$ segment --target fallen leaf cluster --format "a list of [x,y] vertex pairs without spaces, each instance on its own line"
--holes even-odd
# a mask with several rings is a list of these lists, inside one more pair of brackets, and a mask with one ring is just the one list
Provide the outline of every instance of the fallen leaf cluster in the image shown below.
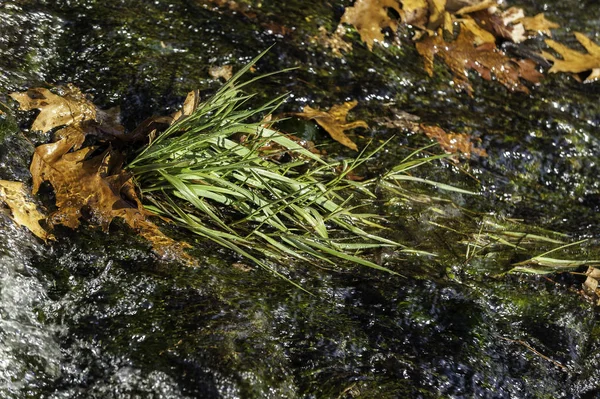
[[352,7],[347,7],[343,16],[342,15],[341,23],[353,25],[359,33],[362,41],[366,44],[370,51],[372,50],[374,42],[383,42],[384,38],[383,29],[389,28],[392,32],[396,32],[398,25],[397,21],[389,17],[388,13],[388,9],[392,9],[399,13],[402,13],[402,8],[400,3],[396,0],[357,0]]
[[430,36],[416,43],[419,54],[424,58],[425,70],[432,77],[435,54],[441,57],[453,73],[453,82],[457,88],[463,89],[472,95],[473,89],[468,77],[468,70],[476,70],[481,77],[487,80],[495,79],[510,90],[528,93],[529,89],[522,83],[521,79],[534,83],[538,83],[542,76],[536,69],[536,64],[529,60],[515,60],[508,57],[491,43],[474,46],[475,37],[471,30],[461,30],[457,38],[451,42],[446,42],[441,35]]
[[448,132],[440,127],[419,123],[420,117],[407,113],[403,111],[396,111],[393,118],[385,117],[377,119],[382,125],[392,129],[397,129],[426,135],[431,139],[437,141],[441,148],[448,154],[461,154],[468,159],[474,154],[480,157],[487,157],[487,153],[485,149],[476,146],[475,142],[478,141],[465,133]]
[[[76,88],[70,86],[60,90],[60,96],[45,89],[31,89],[26,92],[11,94],[23,110],[40,109],[31,129],[45,131],[61,128],[54,133],[55,142],[38,146],[35,151],[30,168],[33,180],[33,194],[37,193],[42,183],[49,182],[54,190],[56,199],[56,210],[47,217],[46,222],[49,226],[61,225],[71,228],[77,228],[82,218],[106,231],[114,218],[120,218],[138,234],[148,240],[157,254],[192,262],[191,258],[183,252],[184,245],[164,235],[153,222],[149,220],[150,215],[143,207],[138,197],[130,174],[122,170],[122,155],[111,146],[110,141],[122,134],[124,130],[118,121],[116,112],[106,112],[99,110]],[[81,147],[89,134],[108,143],[101,146]],[[44,238],[43,234],[35,224],[28,222],[27,226],[39,237]],[[30,209],[26,208],[33,219],[40,217]],[[8,189],[4,186],[4,198],[9,198]],[[18,210],[11,206],[13,213],[24,213]]]
[[[447,132],[438,126],[434,126],[418,123],[419,117],[404,112],[400,112],[395,119],[383,118],[380,119],[384,125],[390,128],[396,128],[422,134],[438,142],[440,146],[446,153],[453,154],[459,153],[468,158],[473,154],[483,157],[487,156],[485,149],[476,147],[471,138],[468,134],[461,133]],[[323,111],[307,106],[303,107],[303,112],[292,114],[301,118],[314,120],[335,140],[347,147],[356,151],[358,150],[356,143],[349,138],[344,131],[359,127],[368,128],[367,123],[361,120],[351,122],[347,122],[348,112],[357,105],[357,101],[354,101],[332,106],[328,111]]]
[[[341,24],[353,25],[367,47],[372,50],[375,43],[382,43],[385,38],[384,31],[395,33],[400,23],[410,25],[416,28],[415,40],[419,53],[424,57],[426,73],[433,76],[433,62],[436,54],[451,68],[456,88],[465,90],[472,95],[473,90],[468,78],[468,70],[474,70],[487,80],[494,79],[512,91],[528,92],[528,88],[521,82],[538,83],[542,76],[536,69],[537,65],[531,60],[519,60],[508,57],[497,45],[500,41],[510,41],[518,43],[533,35],[541,33],[550,36],[550,29],[557,28],[557,24],[547,20],[543,14],[527,17],[522,9],[514,7],[504,10],[496,0],[356,0],[352,7],[347,7],[341,19]],[[399,15],[400,21],[391,16],[390,9]]]

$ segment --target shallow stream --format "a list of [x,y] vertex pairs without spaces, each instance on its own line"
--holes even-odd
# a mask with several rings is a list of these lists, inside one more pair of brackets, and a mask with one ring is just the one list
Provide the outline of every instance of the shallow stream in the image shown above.
[[[7,93],[32,87],[74,83],[104,108],[120,105],[125,126],[130,129],[152,114],[173,112],[192,88],[208,93],[222,84],[208,75],[209,66],[229,64],[238,69],[267,47],[274,46],[257,66],[259,73],[297,67],[249,89],[264,99],[291,93],[281,111],[298,112],[304,104],[324,108],[344,101],[359,100],[352,117],[365,120],[372,127],[353,136],[362,148],[370,141],[392,140],[362,172],[372,177],[419,147],[429,144],[429,139],[385,126],[380,120],[407,112],[427,123],[479,137],[489,157],[425,167],[420,176],[484,193],[475,197],[417,187],[423,195],[440,197],[434,203],[397,201],[384,194],[377,210],[385,213],[396,238],[412,246],[439,253],[438,258],[377,254],[403,278],[341,264],[337,270],[299,264],[281,271],[312,292],[311,296],[243,261],[227,251],[177,230],[170,233],[193,244],[202,267],[192,269],[158,260],[146,244],[117,222],[107,234],[88,226],[78,230],[58,229],[56,242],[44,244],[0,214],[0,398],[596,398],[600,398],[600,330],[597,310],[580,292],[584,276],[573,274],[542,276],[505,273],[512,264],[548,250],[532,244],[526,254],[504,248],[476,258],[466,257],[465,232],[477,233],[487,221],[524,232],[546,229],[567,235],[568,242],[587,237],[590,241],[561,254],[577,259],[600,258],[597,239],[600,235],[600,83],[584,85],[565,74],[549,75],[528,94],[508,92],[504,87],[473,76],[474,97],[454,90],[447,68],[438,62],[434,79],[426,75],[406,28],[398,30],[398,46],[376,47],[372,53],[351,33],[354,50],[338,59],[313,40],[321,26],[333,31],[349,1],[230,1],[219,7],[209,1],[0,0],[0,102],[10,104]],[[554,38],[575,47],[571,31],[581,31],[600,43],[600,4],[593,0],[548,2],[510,0],[532,15],[542,12],[561,25]],[[0,117],[0,179],[30,181],[28,166],[34,145],[49,139],[26,131],[31,114],[19,113]],[[298,135],[326,145],[331,156],[355,156],[334,143],[311,122],[289,121]],[[542,38],[529,40],[519,51],[540,51]]]

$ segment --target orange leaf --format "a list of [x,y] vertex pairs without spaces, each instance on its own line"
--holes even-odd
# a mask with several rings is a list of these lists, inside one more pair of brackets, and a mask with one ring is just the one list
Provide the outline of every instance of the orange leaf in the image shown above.
[[59,131],[54,139],[59,139],[63,136],[68,135],[74,149],[80,148],[88,135],[106,138],[123,137],[124,129],[118,122],[120,112],[118,108],[114,108],[104,111],[97,109],[83,94],[79,89],[71,85],[60,88],[62,95],[57,95],[44,88],[36,88],[20,93],[11,93],[10,96],[19,103],[21,110],[39,109],[40,112],[33,122],[31,129],[46,132],[61,126],[67,127]]
[[438,126],[419,125],[422,130],[428,137],[437,141],[445,152],[455,154],[460,152],[468,158],[473,154],[483,157],[487,156],[485,149],[475,147],[472,142],[471,138],[466,134],[448,133]]
[[176,255],[179,259],[190,261],[191,259],[183,250],[184,246],[167,237],[148,219],[149,213],[145,211],[135,193],[135,189],[130,175],[121,168],[121,156],[111,148],[98,155],[92,156],[97,147],[87,147],[74,152],[69,152],[73,147],[73,143],[66,137],[57,142],[38,146],[35,151],[30,170],[34,179],[33,192],[36,193],[43,181],[51,182],[55,192],[57,210],[49,216],[48,222],[51,226],[60,224],[74,229],[78,227],[82,218],[87,219],[90,223],[100,225],[105,232],[114,218],[121,218],[137,233],[151,242],[154,250],[160,255]]
[[476,47],[474,43],[476,39],[474,34],[469,29],[461,29],[457,39],[451,42],[446,42],[440,34],[426,38],[416,44],[417,50],[424,59],[426,72],[433,77],[433,65],[435,54],[439,55],[450,68],[454,76],[453,80],[457,88],[462,88],[472,95],[473,89],[468,78],[468,70],[472,69],[478,72],[483,79],[490,80],[495,77],[497,81],[512,91],[519,91],[528,93],[529,89],[520,81],[520,77],[537,84],[542,75],[535,76],[529,71],[525,74],[521,72],[521,68],[516,60],[508,58],[505,54],[490,43]]

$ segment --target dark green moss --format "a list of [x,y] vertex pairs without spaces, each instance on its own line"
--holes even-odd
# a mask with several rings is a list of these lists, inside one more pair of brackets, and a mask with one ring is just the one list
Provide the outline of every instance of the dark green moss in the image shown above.
[[[288,92],[292,95],[281,111],[297,112],[304,104],[325,108],[344,101],[360,100],[350,119],[365,119],[371,129],[350,133],[360,147],[390,139],[389,145],[359,172],[367,177],[377,176],[415,149],[431,143],[427,138],[384,126],[380,118],[405,111],[420,117],[421,122],[480,138],[489,155],[459,164],[435,163],[414,171],[416,175],[473,190],[482,189],[482,196],[451,194],[412,184],[411,189],[423,202],[401,200],[381,191],[371,210],[384,213],[390,236],[417,248],[439,253],[437,258],[386,251],[374,255],[407,277],[392,277],[342,264],[333,271],[326,265],[275,265],[279,271],[316,294],[310,297],[231,254],[173,229],[168,233],[191,243],[202,267],[192,270],[156,259],[147,246],[117,222],[108,234],[89,228],[57,231],[59,239],[28,260],[49,282],[52,303],[43,309],[44,323],[61,325],[62,374],[43,386],[29,386],[30,397],[242,397],[246,398],[459,397],[592,397],[599,392],[598,313],[577,293],[583,278],[563,274],[551,282],[542,277],[502,275],[512,264],[552,248],[535,242],[518,251],[493,243],[467,262],[465,249],[489,217],[508,229],[541,233],[540,228],[556,229],[572,237],[596,237],[600,225],[599,144],[599,85],[582,85],[567,75],[550,75],[528,95],[508,92],[504,87],[472,75],[474,97],[453,89],[447,67],[436,61],[434,78],[428,77],[404,27],[394,39],[402,46],[366,48],[351,30],[346,37],[355,49],[338,59],[313,40],[321,25],[332,33],[349,1],[321,2],[244,2],[244,12],[204,5],[199,1],[19,1],[0,4],[0,26],[6,40],[0,42],[0,91],[6,93],[23,87],[72,82],[93,96],[102,107],[120,105],[129,130],[150,114],[172,112],[188,91],[199,87],[207,95],[222,84],[207,75],[210,65],[232,64],[236,70],[271,44],[274,48],[258,63],[256,74],[292,67],[299,68],[252,85],[257,102]],[[33,147],[5,108],[0,120],[0,178],[28,181],[28,163]],[[582,30],[597,40],[598,10],[592,1],[548,4],[547,16],[564,25],[556,37],[573,44],[566,27]],[[291,119],[281,126],[324,147],[332,157],[356,155],[337,146],[314,124]],[[560,253],[570,257],[598,257],[595,242]],[[540,51],[542,39],[526,42],[519,51]],[[531,14],[543,11],[541,3],[523,0]],[[519,342],[568,367],[566,372]]]

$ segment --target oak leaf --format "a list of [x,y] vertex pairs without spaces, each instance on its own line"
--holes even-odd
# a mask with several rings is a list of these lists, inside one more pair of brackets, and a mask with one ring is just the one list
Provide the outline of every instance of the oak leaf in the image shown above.
[[576,51],[550,39],[545,40],[548,46],[558,53],[562,59],[556,57],[546,52],[541,53],[547,59],[553,62],[553,66],[549,71],[550,73],[563,72],[579,73],[591,71],[590,75],[586,78],[585,83],[589,83],[600,79],[600,47],[582,33],[576,32],[574,34],[579,42],[589,53],[587,54]]
[[188,262],[192,259],[183,251],[184,245],[177,242],[164,235],[155,224],[148,220],[150,213],[145,211],[135,192],[135,188],[131,176],[122,169],[122,156],[110,148],[95,156],[96,147],[87,147],[71,152],[74,144],[67,136],[56,142],[42,145],[36,148],[30,168],[33,179],[33,194],[37,193],[42,183],[49,181],[55,192],[57,210],[48,216],[47,222],[50,226],[61,225],[74,229],[78,227],[83,217],[91,223],[99,226],[106,232],[113,219],[119,218],[140,235],[151,242],[155,252],[162,256],[174,256]]
[[334,105],[329,111],[322,111],[306,106],[303,108],[303,112],[293,114],[304,119],[311,119],[316,121],[323,129],[327,131],[332,138],[345,146],[357,151],[358,149],[357,145],[347,137],[344,131],[358,127],[369,128],[365,121],[360,120],[352,122],[346,122],[348,112],[357,105],[357,101],[353,101],[338,105]]
[[101,131],[114,136],[123,134],[124,128],[118,123],[118,109],[113,109],[106,111],[98,110],[92,102],[88,100],[82,92],[74,86],[68,85],[60,89],[62,93],[58,95],[45,88],[36,88],[23,92],[11,93],[10,96],[19,103],[21,110],[39,109],[40,113],[35,119],[31,127],[32,130],[47,132],[57,127],[93,121],[95,126]]
[[361,39],[367,46],[369,50],[372,50],[374,42],[383,42],[384,38],[383,29],[388,28],[395,32],[399,23],[388,16],[388,9],[393,9],[400,15],[404,14],[397,0],[357,0],[352,7],[347,7],[340,22],[352,25],[356,28],[360,35]]
[[430,138],[436,140],[445,152],[452,154],[461,153],[470,159],[472,153],[482,157],[487,156],[487,152],[482,148],[475,147],[470,136],[463,133],[458,134],[452,132],[448,133],[443,129],[437,126],[423,125],[422,123],[419,128]]
[[456,87],[466,90],[472,96],[473,89],[469,81],[467,71],[471,69],[477,71],[485,80],[490,80],[494,77],[501,84],[513,91],[529,92],[529,89],[520,81],[520,77],[534,83],[538,82],[542,75],[536,76],[530,73],[526,74],[522,73],[518,62],[509,58],[493,44],[489,43],[475,47],[476,37],[469,29],[461,29],[457,38],[451,42],[446,42],[440,33],[426,38],[416,44],[417,51],[424,58],[425,70],[429,75],[433,77],[433,65],[435,55],[439,55],[450,68],[454,76],[453,80]]
[[523,9],[516,7],[512,7],[503,11],[497,10],[493,13],[491,13],[487,10],[472,14],[478,21],[481,24],[487,25],[491,32],[497,36],[511,41],[515,43],[519,43],[525,41],[527,38],[525,29],[522,23],[518,22],[520,19],[525,17]]
[[40,225],[40,221],[45,219],[46,216],[39,211],[36,205],[29,196],[29,194],[22,182],[0,180],[0,198],[10,210],[13,221],[20,226],[25,226],[36,236],[44,241],[53,237]]
[[533,32],[540,32],[548,36],[552,36],[550,29],[555,29],[560,27],[560,25],[556,23],[550,21],[546,19],[544,13],[540,13],[533,17],[523,17],[515,21],[522,23],[526,31]]

